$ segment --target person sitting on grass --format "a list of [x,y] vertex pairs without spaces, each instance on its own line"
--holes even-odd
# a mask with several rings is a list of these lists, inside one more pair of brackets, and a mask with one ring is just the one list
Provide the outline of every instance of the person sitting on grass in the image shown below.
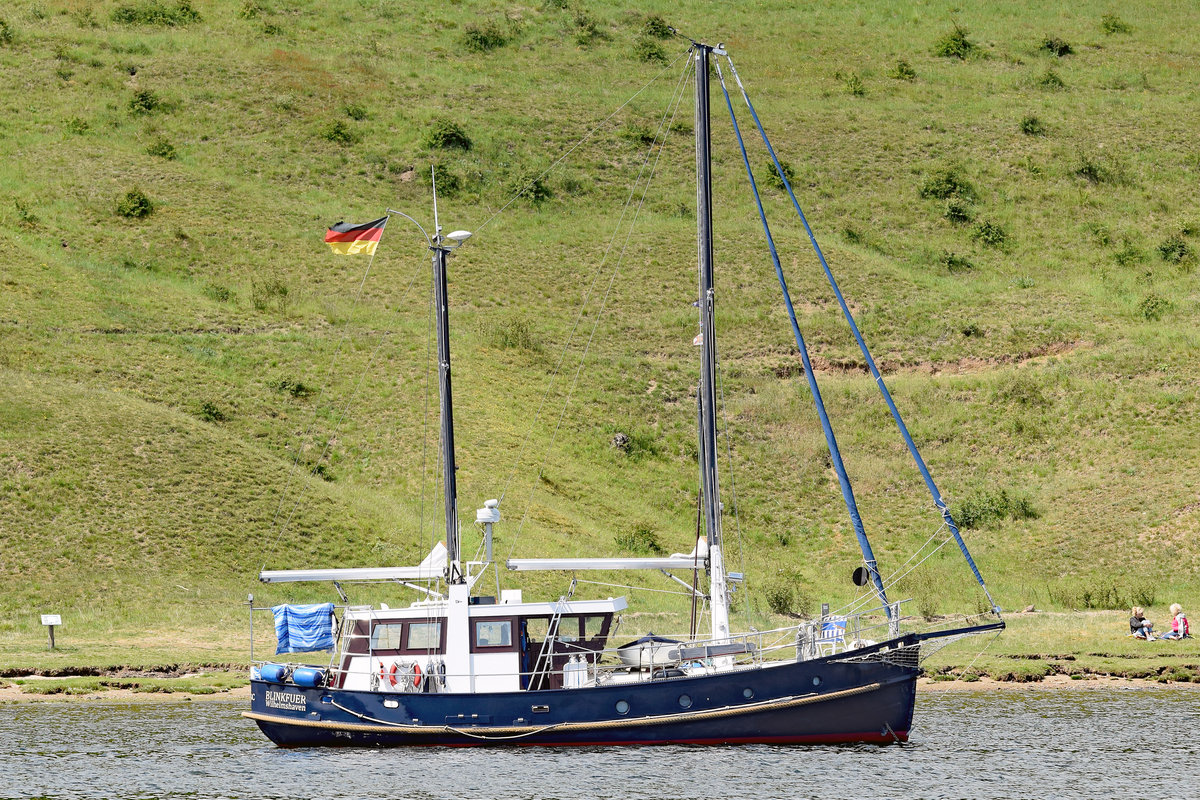
[[1131,610],[1130,625],[1131,633],[1134,637],[1150,641],[1154,639],[1153,628],[1153,624],[1144,618],[1144,608],[1135,606]]
[[1172,616],[1172,631],[1163,634],[1160,638],[1165,639],[1181,639],[1190,636],[1189,624],[1180,604],[1172,604],[1170,607],[1170,612]]

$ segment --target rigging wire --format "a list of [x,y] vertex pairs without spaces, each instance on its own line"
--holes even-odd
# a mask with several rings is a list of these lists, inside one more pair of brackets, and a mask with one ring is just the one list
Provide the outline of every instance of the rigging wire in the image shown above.
[[[326,387],[322,386],[313,405],[309,424],[303,435],[297,437],[295,456],[271,523],[272,528],[277,525],[297,470],[304,445],[311,437],[315,429],[321,399],[325,395]],[[379,343],[371,354],[346,405],[315,464],[319,466],[327,454],[354,397],[361,386],[367,368],[373,361],[391,331],[385,331],[381,334]],[[302,507],[302,497],[298,492],[292,508],[284,522],[279,527],[275,538],[266,554],[260,571],[266,569],[266,564],[275,554],[281,541],[297,511]],[[351,309],[356,308],[360,302],[378,250],[372,253],[351,303]],[[350,336],[350,329],[348,325],[336,348],[327,374],[332,376],[340,358],[341,353]],[[400,299],[401,304],[406,299],[420,272],[416,269]],[[307,477],[317,474],[315,465]]]
[[[672,105],[668,107],[670,118],[665,111],[654,141],[648,151],[627,203],[631,202],[643,173],[646,178],[638,204],[629,223],[628,230],[612,271],[589,335],[580,357],[572,383],[564,400],[562,410],[550,441],[545,451],[537,472],[537,478],[531,487],[524,511],[510,548],[510,558],[515,549],[521,532],[529,514],[533,498],[550,452],[555,444],[568,407],[572,398],[600,321],[603,317],[611,291],[629,245],[636,222],[643,206],[653,177],[665,146],[666,132],[673,121],[682,97],[682,90],[686,88],[686,77],[691,66],[690,61],[677,87],[678,93]],[[620,230],[619,226],[610,245],[610,250]],[[652,165],[649,157],[655,155]],[[657,154],[653,153],[657,144]],[[647,164],[650,170],[646,174]]]
[[473,229],[476,235],[481,231],[514,202],[522,196],[539,181],[552,171],[577,149],[601,129],[635,99],[675,66],[679,60],[688,56],[691,52],[691,48],[668,64],[647,83],[625,101],[607,117],[593,128],[567,150],[537,177],[530,180],[520,189],[498,210]]

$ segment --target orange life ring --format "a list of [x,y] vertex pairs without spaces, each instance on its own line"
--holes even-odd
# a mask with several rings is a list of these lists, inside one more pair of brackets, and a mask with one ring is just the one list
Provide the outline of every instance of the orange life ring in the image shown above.
[[413,685],[414,689],[419,689],[421,685],[422,677],[421,669],[418,663],[413,663]]
[[398,682],[397,677],[397,673],[398,669],[397,664],[393,662],[389,671],[383,663],[381,662],[379,675],[381,684],[385,681],[389,682],[392,687],[396,686]]

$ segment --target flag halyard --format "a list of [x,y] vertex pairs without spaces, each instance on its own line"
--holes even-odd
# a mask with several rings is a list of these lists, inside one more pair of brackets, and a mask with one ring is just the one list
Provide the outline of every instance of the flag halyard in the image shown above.
[[367,223],[357,225],[339,222],[328,229],[325,237],[325,241],[334,253],[346,255],[361,254],[374,255],[388,218],[384,217]]

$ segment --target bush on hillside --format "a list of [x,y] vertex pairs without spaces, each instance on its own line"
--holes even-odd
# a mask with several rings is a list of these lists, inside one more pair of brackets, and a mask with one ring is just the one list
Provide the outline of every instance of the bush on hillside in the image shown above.
[[1073,53],[1073,49],[1069,43],[1058,37],[1044,37],[1040,45],[1039,49],[1060,58]]
[[1193,251],[1189,244],[1179,235],[1172,235],[1158,245],[1157,249],[1162,259],[1168,262],[1178,264],[1192,257]]
[[965,60],[982,55],[982,49],[967,38],[969,31],[954,23],[953,29],[936,42],[933,51],[935,56]]
[[150,155],[159,157],[168,160],[176,160],[178,156],[176,149],[172,143],[164,137],[159,136],[147,147],[146,152]]
[[151,90],[147,89],[140,89],[135,91],[128,104],[128,108],[132,114],[144,115],[152,113],[162,107],[163,102],[159,96]]
[[1037,116],[1031,114],[1023,117],[1019,126],[1022,133],[1029,136],[1043,136],[1047,134],[1048,130],[1044,122],[1040,120]]
[[366,108],[360,104],[352,103],[343,107],[343,110],[350,119],[357,121],[364,121],[368,116],[368,112]]
[[1142,298],[1138,305],[1138,311],[1143,318],[1148,321],[1158,321],[1169,310],[1170,305],[1167,299],[1156,294],[1151,293]]
[[639,554],[658,555],[665,553],[656,533],[650,525],[645,523],[637,523],[632,530],[618,534],[614,537],[614,541],[618,548],[622,550]]
[[1011,494],[1004,488],[996,490],[986,489],[976,491],[966,498],[952,514],[960,529],[968,529],[977,528],[1006,519],[1017,521],[1032,519],[1037,519],[1040,515],[1027,497]]
[[956,224],[966,224],[975,220],[975,211],[973,206],[969,201],[959,197],[951,197],[947,202],[944,217],[949,221]]
[[116,213],[120,216],[133,219],[147,217],[155,211],[155,205],[147,195],[139,188],[135,187],[126,192],[118,201],[116,205]]
[[665,50],[658,42],[651,38],[644,36],[635,41],[634,48],[634,54],[637,59],[646,62],[653,63],[666,64],[668,60]]
[[1078,163],[1074,171],[1075,175],[1093,184],[1097,184],[1115,181],[1116,175],[1110,168],[1086,153],[1080,153]]
[[1122,248],[1114,253],[1114,258],[1120,266],[1128,266],[1145,261],[1145,253],[1130,240],[1124,239]]
[[972,231],[972,237],[988,247],[1002,247],[1007,240],[1007,233],[1002,226],[997,223],[985,220],[980,220],[974,227]]
[[14,34],[12,29],[8,22],[4,18],[0,18],[0,46],[6,46],[11,44],[14,38]]
[[920,188],[919,193],[921,197],[942,200],[946,200],[952,197],[957,197],[967,200],[974,200],[976,193],[975,188],[963,173],[960,167],[953,166],[938,171],[927,177]]
[[435,185],[438,196],[450,198],[455,196],[461,191],[463,184],[462,178],[449,168],[441,164],[434,164],[431,170],[422,171],[423,179],[432,181]]
[[581,8],[575,13],[572,21],[574,28],[574,39],[577,44],[585,46],[598,39],[605,38],[599,27],[600,22]]
[[768,185],[773,187],[782,191],[786,191],[786,186],[784,180],[786,176],[787,185],[791,185],[794,180],[794,169],[789,162],[779,158],[779,164],[782,169],[782,177],[779,168],[777,168],[774,160],[768,161],[768,169],[766,175],[766,181]]
[[660,15],[649,15],[645,20],[642,27],[642,33],[647,36],[659,39],[665,39],[671,37],[673,34],[670,27]]
[[467,51],[475,53],[486,53],[504,46],[508,40],[497,24],[490,20],[482,25],[467,25],[464,29],[462,41],[464,47]]
[[518,176],[511,187],[513,193],[520,193],[523,198],[536,207],[553,197],[553,193],[541,174],[533,172],[527,172]]
[[200,405],[199,416],[204,422],[217,423],[226,421],[227,417],[213,401],[205,401]]
[[911,82],[916,80],[917,75],[915,70],[908,61],[902,59],[897,61],[896,65],[887,74],[887,76],[898,80],[902,80]]
[[940,263],[947,268],[950,273],[955,274],[963,273],[975,269],[975,264],[965,257],[950,251],[942,251],[939,258]]
[[860,75],[854,72],[846,73],[839,71],[835,73],[835,79],[840,81],[845,85],[847,93],[853,96],[861,97],[866,95],[866,86]]
[[171,27],[182,26],[202,21],[200,15],[193,7],[190,0],[180,0],[173,6],[167,6],[155,0],[138,4],[122,4],[113,10],[111,17],[114,22],[131,25],[153,25]]
[[1037,86],[1043,89],[1054,91],[1063,89],[1066,85],[1063,79],[1053,69],[1047,69],[1042,75],[1037,78],[1035,82]]
[[319,135],[321,138],[336,144],[346,146],[354,144],[361,140],[358,133],[354,131],[342,120],[335,120],[320,131]]
[[458,149],[464,151],[469,151],[473,145],[472,141],[460,124],[454,120],[449,118],[440,117],[432,120],[429,128],[425,133],[422,140],[425,147],[432,149]]
[[1125,34],[1132,32],[1132,26],[1127,23],[1119,17],[1111,13],[1106,13],[1101,18],[1100,28],[1106,35]]
[[87,133],[90,129],[90,123],[85,119],[78,117],[71,117],[64,122],[64,129],[69,133],[80,135]]
[[302,382],[288,378],[282,378],[268,385],[272,388],[282,393],[290,394],[293,398],[302,399],[309,397],[314,390]]

